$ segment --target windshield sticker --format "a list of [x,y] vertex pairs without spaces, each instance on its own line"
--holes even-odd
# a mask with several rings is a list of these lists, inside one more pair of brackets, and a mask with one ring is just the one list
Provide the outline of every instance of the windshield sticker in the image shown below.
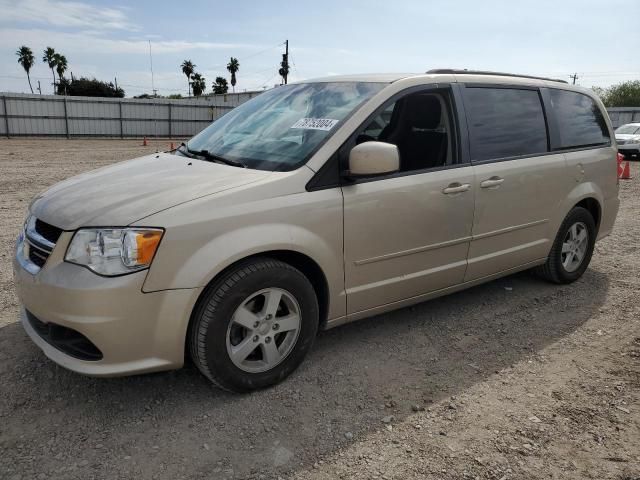
[[290,128],[295,129],[305,129],[318,130],[329,131],[337,124],[339,120],[332,119],[314,118],[303,118],[299,120]]

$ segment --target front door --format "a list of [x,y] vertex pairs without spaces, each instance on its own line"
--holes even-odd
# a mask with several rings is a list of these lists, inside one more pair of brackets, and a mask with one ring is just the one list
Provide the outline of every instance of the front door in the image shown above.
[[383,141],[397,145],[400,153],[401,172],[386,177],[365,179],[343,186],[344,206],[344,252],[347,311],[351,314],[396,302],[461,283],[465,273],[474,213],[473,170],[470,165],[459,165],[451,95],[447,87],[417,92],[395,99],[382,107],[355,136],[357,142],[372,140]]

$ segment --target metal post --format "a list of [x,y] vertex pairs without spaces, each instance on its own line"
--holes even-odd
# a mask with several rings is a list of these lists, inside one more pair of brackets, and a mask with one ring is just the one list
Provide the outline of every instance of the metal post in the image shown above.
[[[286,45],[285,55],[286,65],[287,70],[289,65],[288,59],[289,49],[289,45],[288,38],[285,43]],[[288,71],[284,77],[284,82],[286,86],[287,83],[288,75]]]
[[122,139],[124,138],[123,125],[122,106],[122,101],[120,101],[118,102],[119,106],[119,113],[120,133],[120,138]]
[[8,114],[7,107],[6,96],[3,95],[2,97],[4,113],[6,136],[8,138],[10,138],[9,125]]
[[67,100],[66,95],[64,98],[64,108],[65,122],[66,134],[66,138],[68,139],[70,138],[69,129],[68,117]]
[[169,138],[172,138],[172,103],[168,103],[168,130]]
[[[157,130],[158,108],[158,104],[154,102],[152,105],[153,106],[154,132],[154,137],[157,141],[158,135]],[[155,92],[154,95],[155,97]]]

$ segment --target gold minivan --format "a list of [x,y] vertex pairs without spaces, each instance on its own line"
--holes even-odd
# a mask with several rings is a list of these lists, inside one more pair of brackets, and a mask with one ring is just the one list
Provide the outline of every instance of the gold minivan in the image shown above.
[[615,141],[606,111],[594,93],[556,80],[487,72],[434,70],[421,75],[369,75],[327,78],[276,87],[232,110],[175,151],[145,156],[70,178],[39,194],[32,202],[16,248],[14,270],[24,329],[49,358],[68,369],[93,376],[113,376],[179,368],[189,356],[202,373],[221,388],[243,392],[276,384],[296,369],[311,348],[317,331],[427,300],[529,268],[545,279],[560,284],[576,281],[588,267],[596,241],[610,233],[619,207]]

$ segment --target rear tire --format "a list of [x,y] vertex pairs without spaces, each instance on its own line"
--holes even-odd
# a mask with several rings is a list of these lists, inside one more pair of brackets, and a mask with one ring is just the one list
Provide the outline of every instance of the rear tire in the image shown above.
[[547,281],[559,284],[566,284],[574,282],[581,277],[589,265],[593,252],[597,231],[595,222],[590,212],[583,207],[574,207],[569,213],[561,225],[550,252],[546,263],[533,271],[540,277]]
[[236,392],[246,392],[271,386],[283,380],[297,368],[311,348],[318,329],[319,319],[318,301],[311,283],[300,271],[288,264],[268,257],[259,257],[240,263],[208,287],[194,312],[188,335],[190,355],[198,368],[208,379],[224,390]]

